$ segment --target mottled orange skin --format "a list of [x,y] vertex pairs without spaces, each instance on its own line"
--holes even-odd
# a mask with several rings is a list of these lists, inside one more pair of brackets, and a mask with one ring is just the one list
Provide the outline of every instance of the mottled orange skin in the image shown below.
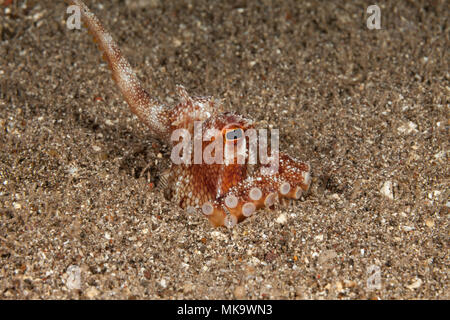
[[[249,165],[247,160],[244,164],[172,164],[167,185],[174,200],[183,208],[192,208],[206,215],[214,226],[232,226],[250,216],[258,209],[267,206],[271,206],[278,197],[297,199],[310,188],[310,165],[296,160],[283,153],[279,153],[279,170],[271,175],[263,175],[260,170],[264,165]],[[81,0],[68,0],[67,2],[80,8],[83,21],[103,52],[104,59],[108,62],[115,81],[129,105],[132,112],[149,127],[151,133],[157,138],[172,145],[170,138],[175,130],[182,128],[194,135],[194,121],[202,121],[203,132],[210,128],[214,128],[222,132],[226,129],[240,128],[245,131],[254,127],[251,121],[233,113],[224,113],[221,103],[210,97],[191,97],[182,86],[178,86],[179,103],[171,107],[160,104],[145,91],[128,62],[121,53],[117,45],[95,16]],[[203,151],[210,142],[202,142]],[[234,143],[226,140],[224,135],[223,143]]]

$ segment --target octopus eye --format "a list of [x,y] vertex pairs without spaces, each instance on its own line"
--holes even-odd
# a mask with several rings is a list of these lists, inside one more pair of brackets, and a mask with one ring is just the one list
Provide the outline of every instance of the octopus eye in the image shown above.
[[226,132],[226,140],[231,141],[240,139],[244,136],[243,135],[242,129],[238,128],[237,129],[233,129]]

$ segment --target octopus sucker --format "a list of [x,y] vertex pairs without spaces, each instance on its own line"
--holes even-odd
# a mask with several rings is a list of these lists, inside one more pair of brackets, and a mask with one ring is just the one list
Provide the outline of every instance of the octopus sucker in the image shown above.
[[260,188],[257,187],[253,187],[249,192],[249,198],[252,200],[257,201],[261,199],[262,197],[262,192]]
[[202,205],[202,210],[203,214],[208,216],[213,214],[214,210],[214,206],[209,202],[207,202]]
[[241,202],[235,207],[227,210],[229,211],[230,215],[236,217],[237,221],[240,222],[249,217],[256,211],[256,207],[254,203],[252,202]]
[[[172,106],[162,104],[145,90],[116,43],[98,19],[81,0],[65,0],[70,4],[79,7],[84,25],[93,36],[110,68],[114,80],[128,104],[130,109],[149,129],[151,136],[172,148],[170,168],[161,174],[159,186],[172,200],[191,214],[201,214],[208,219],[213,226],[234,227],[240,222],[255,214],[260,208],[271,208],[280,199],[299,199],[308,192],[311,182],[311,167],[309,163],[303,162],[268,146],[266,140],[267,155],[271,154],[272,162],[253,162],[259,158],[250,152],[254,143],[262,141],[256,133],[257,129],[253,121],[233,112],[225,112],[221,100],[206,96],[191,96],[183,85],[177,85],[178,102]],[[193,143],[183,144],[185,137],[195,138]],[[184,152],[187,147],[189,152],[183,154],[182,161],[178,161],[180,150]],[[221,152],[225,155],[221,163]],[[243,147],[245,152],[238,148]]]
[[283,195],[287,195],[289,192],[291,188],[289,182],[284,182],[280,185],[279,190],[280,194]]
[[228,195],[225,199],[225,205],[230,209],[236,208],[238,204],[238,200],[239,201],[237,197],[233,195]]
[[242,215],[246,217],[250,217],[255,212],[256,208],[256,207],[253,203],[249,202],[246,202],[242,207]]
[[309,187],[311,180],[311,176],[309,172],[303,171],[302,174],[303,180],[302,184],[306,190],[306,192],[309,188]]
[[270,193],[265,197],[264,204],[266,207],[270,207],[274,205],[277,199],[277,193]]
[[238,223],[238,219],[233,215],[229,215],[225,217],[224,222],[224,226],[228,228],[233,228]]
[[295,189],[290,192],[287,196],[288,198],[295,199],[300,199],[303,193],[303,189],[300,187],[296,187]]

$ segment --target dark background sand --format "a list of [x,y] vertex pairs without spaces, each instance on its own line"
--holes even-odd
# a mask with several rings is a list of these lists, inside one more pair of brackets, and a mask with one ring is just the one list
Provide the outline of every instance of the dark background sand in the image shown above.
[[[313,166],[313,186],[306,200],[277,206],[275,210],[263,210],[231,231],[212,228],[202,216],[189,214],[166,200],[156,185],[162,169],[168,165],[168,148],[151,138],[143,125],[129,112],[87,30],[71,31],[64,26],[66,5],[59,1],[15,1],[0,10],[0,298],[138,298],[163,299],[182,298],[319,299],[324,298],[449,299],[449,167],[448,163],[449,49],[448,1],[380,1],[382,30],[368,30],[366,9],[373,1],[322,2],[316,1],[127,1],[85,1],[111,32],[150,92],[164,102],[173,102],[175,85],[184,84],[191,93],[221,97],[228,108],[258,121],[260,125],[280,128],[282,149]],[[372,290],[367,284],[371,265],[380,268],[381,288]],[[392,200],[380,191],[385,183],[393,183]],[[70,277],[77,269],[81,274],[80,290]]]

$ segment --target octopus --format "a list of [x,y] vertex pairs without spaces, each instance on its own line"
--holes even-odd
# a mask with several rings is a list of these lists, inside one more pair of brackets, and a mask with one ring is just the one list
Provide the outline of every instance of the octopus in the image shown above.
[[[309,191],[311,180],[311,166],[277,150],[268,150],[277,161],[277,170],[267,170],[270,164],[251,161],[249,152],[244,152],[243,161],[238,161],[237,156],[228,161],[212,163],[193,161],[196,155],[191,151],[181,163],[172,162],[169,169],[161,173],[160,186],[167,191],[173,201],[189,212],[197,212],[203,215],[216,227],[222,226],[232,228],[240,222],[253,215],[261,208],[272,208],[281,198],[292,199],[299,199]],[[66,0],[70,5],[79,10],[83,22],[103,53],[103,57],[107,62],[114,80],[128,104],[130,109],[148,128],[153,137],[174,148],[179,140],[173,138],[175,132],[187,132],[191,136],[195,135],[195,123],[199,124],[202,133],[214,129],[216,133],[211,139],[201,139],[196,147],[206,152],[212,141],[222,140],[224,148],[235,146],[239,143],[249,147],[250,138],[244,133],[256,127],[253,121],[233,112],[225,112],[221,101],[207,96],[191,96],[183,86],[178,85],[176,90],[179,98],[177,104],[170,106],[160,103],[146,91],[130,65],[109,33],[105,29],[99,20],[81,0]],[[218,150],[211,151],[213,157]]]

